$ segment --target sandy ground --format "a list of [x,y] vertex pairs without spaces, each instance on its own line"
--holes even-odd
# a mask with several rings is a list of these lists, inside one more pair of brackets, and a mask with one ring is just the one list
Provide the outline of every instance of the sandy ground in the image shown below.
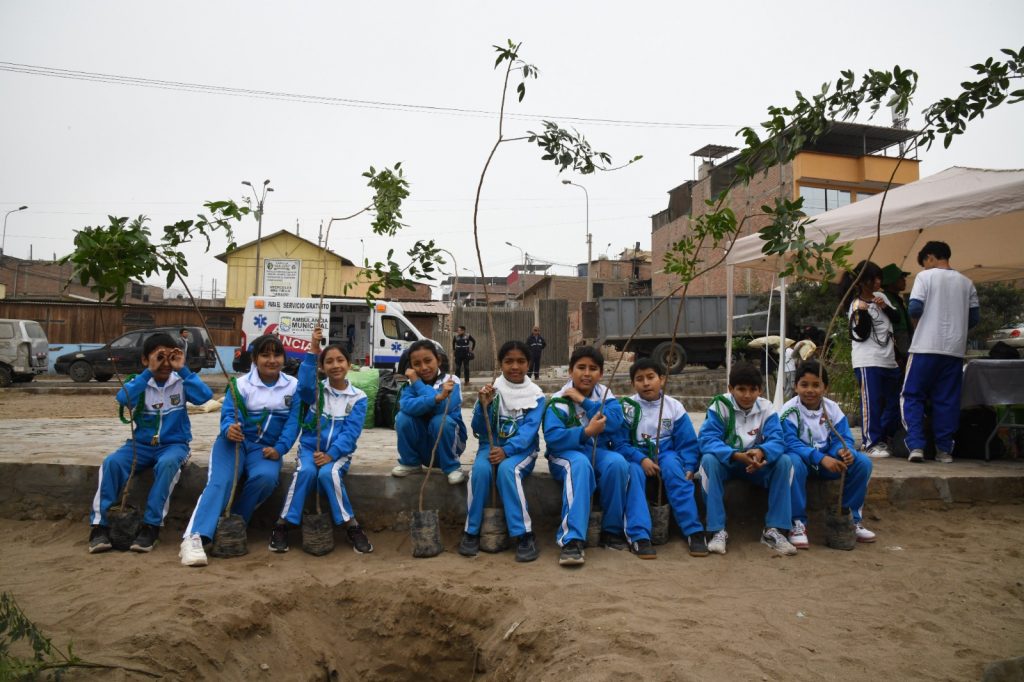
[[15,390],[0,391],[0,419],[15,419],[48,417],[58,419],[96,417],[116,417],[117,403],[112,395],[66,395],[21,393]]
[[[627,553],[592,548],[582,569],[559,568],[550,529],[541,529],[542,556],[535,564],[517,565],[509,553],[466,559],[453,552],[458,529],[443,530],[448,551],[434,559],[412,559],[407,533],[377,530],[370,535],[377,548],[372,555],[356,556],[340,537],[336,552],[316,559],[294,548],[285,556],[268,553],[264,533],[250,533],[250,555],[191,570],[179,565],[176,555],[179,527],[164,530],[167,541],[150,554],[86,554],[87,528],[82,523],[0,521],[6,547],[0,560],[0,583],[58,645],[71,640],[83,659],[141,667],[170,679],[441,680],[777,680],[978,679],[985,662],[1024,654],[1024,505],[960,507],[948,511],[872,509],[869,520],[881,540],[847,553],[821,547],[820,524],[812,525],[812,549],[791,558],[775,557],[756,542],[757,526],[732,523],[728,556],[689,558],[678,539],[661,548],[656,561],[640,561]],[[137,679],[120,671],[76,674],[69,679]]]

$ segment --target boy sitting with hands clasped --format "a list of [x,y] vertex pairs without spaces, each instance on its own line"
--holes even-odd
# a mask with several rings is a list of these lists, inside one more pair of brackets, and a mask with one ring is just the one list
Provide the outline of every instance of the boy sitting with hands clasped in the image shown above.
[[798,551],[785,537],[791,527],[791,487],[792,465],[785,451],[781,425],[771,402],[760,396],[764,382],[758,369],[748,364],[734,366],[729,376],[729,393],[717,396],[711,402],[698,439],[702,455],[700,470],[706,505],[706,527],[712,538],[708,545],[709,552],[725,554],[728,536],[725,529],[724,482],[731,478],[743,478],[769,489],[768,510],[761,542],[781,555],[794,555]]
[[846,418],[838,404],[824,396],[828,389],[828,374],[818,361],[808,361],[799,366],[796,373],[796,396],[785,404],[781,418],[786,450],[793,467],[793,478],[791,491],[793,524],[789,539],[794,546],[806,550],[809,546],[806,528],[806,483],[809,472],[823,479],[838,479],[846,471],[842,495],[842,507],[852,509],[857,542],[868,543],[875,541],[875,534],[862,525],[862,510],[872,469],[872,463],[868,456],[855,450],[853,437]]

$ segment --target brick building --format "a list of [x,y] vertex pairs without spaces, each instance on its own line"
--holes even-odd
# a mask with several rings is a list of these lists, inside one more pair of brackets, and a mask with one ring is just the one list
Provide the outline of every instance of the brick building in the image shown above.
[[[97,298],[89,288],[71,280],[72,264],[61,265],[55,260],[26,260],[8,256],[0,256],[0,291],[4,292],[3,298],[23,300],[78,300],[93,301]],[[126,293],[125,303],[163,303],[164,293],[162,288],[134,282]]]
[[[728,204],[742,225],[739,237],[750,235],[769,224],[770,220],[761,213],[760,207],[780,197],[795,199],[803,195],[805,213],[812,215],[843,206],[882,191],[892,177],[894,187],[919,179],[919,161],[886,155],[891,149],[916,135],[913,131],[852,123],[834,123],[829,131],[813,144],[809,144],[790,162],[756,174],[748,185],[732,188]],[[691,155],[702,160],[696,180],[687,181],[669,191],[669,206],[652,217],[652,258],[655,265],[652,277],[652,295],[663,296],[679,285],[678,278],[661,271],[665,255],[672,245],[691,230],[692,221],[707,210],[706,202],[728,186],[733,178],[738,156],[728,157],[737,149],[716,145],[707,145]],[[736,268],[735,294],[761,293],[770,289],[773,279],[770,273]],[[688,291],[692,295],[725,295],[725,264],[693,280]],[[704,249],[703,261],[710,265],[724,256],[724,250]]]

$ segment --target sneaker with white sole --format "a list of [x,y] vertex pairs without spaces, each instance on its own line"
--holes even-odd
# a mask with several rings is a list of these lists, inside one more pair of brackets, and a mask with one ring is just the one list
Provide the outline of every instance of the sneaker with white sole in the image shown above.
[[183,566],[206,566],[208,562],[206,554],[203,548],[202,537],[198,534],[193,534],[186,537],[181,544],[179,554]]
[[760,542],[781,555],[790,556],[797,554],[797,549],[790,543],[779,529],[773,528],[767,528],[763,531]]
[[911,449],[908,456],[908,461],[912,463],[919,463],[924,461],[924,453],[923,449]]
[[865,452],[869,458],[876,459],[889,458],[891,454],[888,448],[885,444],[880,443],[874,445]]
[[391,471],[391,475],[395,477],[405,477],[413,473],[418,473],[421,468],[419,465],[407,465],[399,463]]
[[727,546],[728,534],[724,529],[718,531],[713,534],[712,539],[708,542],[707,547],[708,552],[725,555],[727,551]]
[[788,535],[788,539],[791,544],[798,549],[809,549],[809,543],[806,526],[801,520],[794,520],[792,529]]
[[461,469],[457,469],[447,474],[447,479],[449,484],[453,485],[457,485],[463,483],[466,479],[466,475]]
[[856,541],[862,543],[872,543],[876,541],[876,534],[858,523],[855,528]]
[[948,464],[954,462],[953,457],[950,453],[940,450],[936,450],[935,460],[937,463],[941,463]]

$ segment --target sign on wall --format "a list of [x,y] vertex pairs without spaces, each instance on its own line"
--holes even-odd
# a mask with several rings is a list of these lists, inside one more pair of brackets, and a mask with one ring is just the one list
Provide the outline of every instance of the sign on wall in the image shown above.
[[301,265],[301,259],[264,259],[263,295],[273,297],[283,296],[294,297],[299,296],[299,284]]

